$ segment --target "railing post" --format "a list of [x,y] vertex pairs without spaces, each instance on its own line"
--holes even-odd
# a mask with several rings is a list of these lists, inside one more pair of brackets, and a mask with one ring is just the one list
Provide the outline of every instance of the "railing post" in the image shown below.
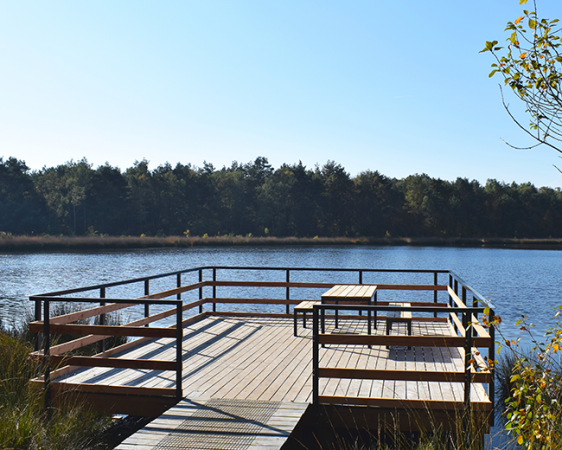
[[[453,280],[452,275],[449,275],[449,284],[448,284],[451,289],[452,289],[453,285]],[[453,301],[451,296],[450,294],[448,296],[449,300],[449,304],[452,308],[453,304]]]
[[[449,294],[448,293],[449,303],[450,307],[454,309],[456,304],[453,300],[452,296]],[[449,286],[452,290],[453,286],[453,279],[452,275],[449,275]],[[458,328],[455,321],[454,323],[453,321],[453,330],[454,328],[455,332],[458,332]]]
[[[181,287],[181,273],[178,273],[176,277],[176,285],[178,289]],[[177,300],[181,300],[181,292],[178,292],[177,296]]]
[[[478,306],[478,301],[476,297],[476,296],[473,295],[472,298],[472,306],[473,308],[477,308]],[[475,311],[474,316],[477,320],[479,319],[478,312],[476,312]],[[473,335],[477,337],[477,333],[476,329],[473,329]]]
[[182,380],[182,370],[183,366],[182,355],[182,340],[183,336],[182,331],[182,303],[178,302],[176,306],[176,396],[179,401],[183,397]]
[[313,405],[318,407],[319,403],[319,322],[319,309],[316,304],[313,308],[313,353],[312,357],[313,363],[312,385],[313,395]]
[[[149,292],[150,292],[149,279],[145,279],[144,282],[144,295],[146,296],[150,295]],[[144,306],[144,316],[145,318],[149,317],[150,313],[150,308],[148,303],[147,302]],[[149,327],[149,323],[145,324],[145,327]]]
[[[438,273],[436,272],[434,272],[434,278],[433,282],[434,286],[437,286],[438,284]],[[435,289],[433,295],[434,299],[434,303],[437,303],[438,301],[438,291],[436,290]],[[438,314],[436,313],[438,312],[434,312],[434,317],[436,318]]]
[[[488,351],[488,355],[490,371],[490,381],[488,391],[488,396],[491,402],[493,409],[495,405],[495,366],[494,362],[495,358],[495,326],[492,324],[490,324],[489,329],[490,340],[491,338],[490,345]],[[493,322],[494,318],[494,310],[490,308],[488,320],[489,322]],[[494,426],[495,418],[495,414],[492,412],[490,420],[491,420],[491,426]]]
[[[104,299],[106,296],[106,289],[107,288],[104,287],[100,288],[100,299]],[[100,325],[105,325],[106,321],[106,316],[103,312],[100,316]],[[104,353],[106,349],[106,345],[105,338],[101,340],[101,352]],[[100,301],[100,306],[102,307],[106,305],[106,301]]]
[[[290,306],[288,302],[290,299],[290,288],[287,284],[286,291],[286,301],[287,299],[286,308],[286,314],[290,314]],[[290,271],[288,268],[286,271],[286,282],[289,283],[290,281]]]
[[[217,286],[213,285],[212,290],[212,295],[213,299],[216,299],[216,287]],[[213,282],[216,282],[216,268],[213,268],[212,271]],[[214,301],[212,306],[213,312],[216,312],[216,304]]]
[[[41,319],[41,301],[39,300],[35,300],[35,321],[40,321]],[[34,343],[34,348],[37,353],[40,349],[40,345],[42,337],[42,333],[36,333]]]
[[[363,284],[362,279],[363,278],[362,275],[363,275],[362,270],[359,270],[359,284],[361,285]],[[368,314],[369,318],[368,316],[369,325],[368,325],[370,331],[371,310],[369,310]],[[359,310],[359,315],[362,316],[362,310]],[[369,333],[367,334],[371,334],[369,330]]]
[[465,331],[465,364],[464,387],[464,403],[465,411],[468,411],[470,406],[471,374],[472,345],[472,333],[469,327],[469,315],[470,313],[465,310],[462,314],[462,324]]
[[[203,280],[203,273],[202,269],[199,269],[199,282],[201,283]],[[202,300],[203,298],[203,289],[201,286],[199,289],[199,300]],[[199,306],[199,313],[201,314],[203,311],[203,306],[201,303]]]
[[50,365],[50,314],[49,307],[50,301],[45,299],[44,304],[44,351],[43,365],[44,381],[44,406],[47,411],[51,407]]

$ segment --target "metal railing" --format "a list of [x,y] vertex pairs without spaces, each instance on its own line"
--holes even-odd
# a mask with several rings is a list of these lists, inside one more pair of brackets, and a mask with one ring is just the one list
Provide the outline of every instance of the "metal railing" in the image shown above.
[[[212,305],[210,314],[217,313],[217,303],[264,303],[265,300],[236,297],[222,298],[217,296],[217,288],[227,288],[235,290],[239,287],[249,287],[264,288],[268,287],[285,288],[284,299],[266,299],[271,304],[285,305],[284,315],[290,315],[290,306],[300,302],[294,295],[294,289],[305,288],[314,289],[327,288],[335,284],[349,283],[349,277],[343,281],[317,282],[292,281],[306,274],[320,277],[322,272],[334,277],[341,274],[347,277],[353,274],[353,283],[364,284],[366,275],[379,274],[428,276],[428,286],[438,286],[439,275],[448,276],[449,303],[452,309],[456,308],[455,295],[465,301],[468,297],[472,297],[473,306],[462,312],[464,325],[466,313],[477,317],[484,309],[475,305],[481,302],[491,310],[491,305],[477,292],[450,270],[342,268],[291,267],[202,266],[173,272],[29,296],[35,304],[35,321],[29,328],[38,335],[35,341],[35,355],[43,358],[43,373],[46,392],[50,393],[52,361],[97,365],[102,358],[98,357],[96,361],[55,357],[50,334],[70,331],[87,333],[89,337],[78,339],[65,347],[75,349],[92,342],[102,341],[102,354],[105,350],[102,340],[113,333],[126,336],[161,337],[175,337],[176,355],[175,365],[176,377],[175,396],[180,399],[182,390],[182,327],[186,322],[183,318],[183,312],[198,307],[199,315],[192,318],[204,317],[204,303]],[[67,325],[50,316],[52,302],[99,303],[99,307],[91,309],[88,317],[100,316],[99,325]],[[144,318],[123,326],[106,326],[105,321],[107,313],[133,305],[144,305]],[[107,298],[109,288],[138,284],[143,287],[144,298]],[[152,281],[170,278],[176,288],[150,295]],[[176,319],[172,328],[150,328],[149,323],[174,315]],[[279,272],[279,281],[246,281],[255,277],[256,273],[268,273]],[[315,309],[315,315],[320,310],[327,309],[367,311],[367,307],[359,307],[326,305]],[[171,305],[175,307],[170,310],[150,315],[150,305]],[[182,299],[182,293],[195,290],[198,294],[197,300],[187,304]],[[435,318],[444,309],[424,307],[423,312],[433,313]],[[400,308],[377,305],[375,311],[395,310]],[[196,280],[190,284],[184,285],[186,275],[196,276]],[[68,296],[94,292],[97,298]],[[168,362],[161,361],[162,365],[155,364],[152,368],[159,367],[170,371]],[[491,340],[489,348],[493,355],[493,326],[490,330]],[[490,383],[489,396],[493,402],[493,376]],[[435,304],[438,299],[438,290],[434,288],[432,296]],[[390,289],[398,285],[381,285],[379,290]],[[204,290],[211,287],[211,297],[204,297]],[[243,280],[232,281],[234,271],[237,277]],[[50,402],[50,395],[45,395],[46,403]],[[472,338],[472,333],[466,333],[466,339]],[[175,296],[175,300],[163,298]]]

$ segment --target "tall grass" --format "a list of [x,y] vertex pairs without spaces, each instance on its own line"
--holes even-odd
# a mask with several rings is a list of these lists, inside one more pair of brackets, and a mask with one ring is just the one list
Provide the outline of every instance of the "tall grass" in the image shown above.
[[[288,449],[311,450],[389,450],[393,449],[408,450],[480,450],[490,448],[485,436],[488,431],[486,417],[458,410],[437,417],[429,410],[405,410],[390,412],[377,416],[377,408],[320,406],[316,415],[311,405],[289,439]],[[421,431],[401,431],[404,429],[412,429]]]
[[33,346],[9,332],[0,331],[0,441],[5,449],[42,449],[46,450],[81,449],[100,449],[105,448],[98,442],[98,435],[111,424],[110,418],[90,412],[87,408],[68,399],[62,402],[60,406],[45,412],[43,406],[43,391],[31,387],[29,381],[38,372],[38,365],[29,358]]
[[[64,450],[70,449],[85,450],[101,450],[107,448],[100,436],[112,425],[112,419],[108,416],[91,412],[86,405],[79,403],[73,396],[65,396],[57,399],[56,406],[47,411],[44,408],[43,390],[32,387],[29,381],[38,374],[40,368],[39,363],[29,357],[33,350],[32,341],[34,336],[28,332],[28,323],[30,315],[20,322],[7,324],[0,321],[0,445],[2,449]],[[59,304],[53,308],[53,315],[60,315],[75,311],[77,307]],[[81,354],[93,354],[99,352],[98,343],[76,350]],[[76,336],[60,335],[52,337],[55,343],[60,343],[77,338]],[[123,343],[123,337],[106,343],[108,348]],[[119,316],[110,316],[106,322],[110,324],[120,324]]]

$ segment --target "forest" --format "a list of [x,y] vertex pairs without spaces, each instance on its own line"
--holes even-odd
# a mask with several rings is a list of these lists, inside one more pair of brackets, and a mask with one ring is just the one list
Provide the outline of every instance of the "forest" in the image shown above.
[[107,164],[95,168],[84,159],[32,172],[23,160],[0,158],[0,232],[17,235],[112,236],[191,236],[242,235],[288,237],[351,237],[358,236],[387,237],[460,237],[553,238],[562,237],[562,193],[560,188],[536,188],[532,183],[510,184],[491,179],[482,186],[478,181],[461,178],[451,181],[432,178],[425,174],[415,174],[402,179],[390,178],[376,171],[367,170],[352,178],[340,164],[333,161],[310,169],[302,164],[284,164],[275,170],[264,156],[247,163],[233,162],[230,167],[216,168],[208,162],[201,167],[179,164],[174,167],[167,163],[150,171],[146,160],[138,161],[124,171]]

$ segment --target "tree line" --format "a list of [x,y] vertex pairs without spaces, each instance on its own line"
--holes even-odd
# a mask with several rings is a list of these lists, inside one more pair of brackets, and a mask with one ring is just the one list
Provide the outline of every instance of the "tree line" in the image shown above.
[[85,159],[31,172],[23,160],[0,158],[0,231],[16,234],[111,235],[235,235],[312,237],[317,236],[497,237],[544,238],[562,236],[562,193],[559,188],[535,187],[532,183],[508,184],[492,179],[482,185],[477,181],[464,178],[448,181],[417,174],[402,179],[390,178],[376,171],[367,170],[352,178],[339,163],[330,160],[322,166],[308,168],[302,164],[284,164],[275,170],[263,156],[250,163],[234,163],[219,170],[207,162],[201,167],[179,164],[174,167],[167,163],[149,171],[147,160],[138,161],[124,171],[107,164],[95,168]]

